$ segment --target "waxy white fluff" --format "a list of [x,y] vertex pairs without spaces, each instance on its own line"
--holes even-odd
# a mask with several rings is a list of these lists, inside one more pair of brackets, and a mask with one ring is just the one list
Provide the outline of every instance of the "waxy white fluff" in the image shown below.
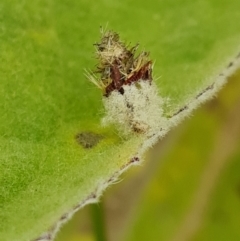
[[133,83],[130,85],[124,85],[123,87],[124,91],[123,95],[116,90],[111,93],[108,97],[103,97],[103,103],[106,111],[106,115],[101,122],[105,125],[109,124],[113,124],[116,126],[120,133],[126,136],[135,133],[139,133],[148,135],[155,134],[153,133],[161,128],[161,127],[167,120],[163,115],[163,99],[158,94],[158,90],[156,85],[148,80],[140,80],[137,82]]

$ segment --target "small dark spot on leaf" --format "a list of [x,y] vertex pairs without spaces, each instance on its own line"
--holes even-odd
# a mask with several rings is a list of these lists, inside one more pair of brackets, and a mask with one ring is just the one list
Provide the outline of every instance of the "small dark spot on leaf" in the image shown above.
[[78,133],[75,137],[76,140],[82,147],[87,149],[92,148],[97,145],[100,140],[104,138],[103,137],[102,135],[91,132],[80,132],[82,133]]
[[95,199],[97,197],[95,193],[93,193],[88,197],[90,198],[94,198]]
[[68,216],[67,212],[66,214],[63,214],[60,218],[61,222],[63,220],[66,220]]
[[206,88],[196,96],[196,100],[197,99],[209,90],[212,90],[214,86],[214,83],[212,84]]
[[138,157],[133,157],[130,161],[130,163],[139,162],[140,161]]
[[177,112],[172,115],[175,116],[179,114],[185,110],[189,109],[188,108],[187,106],[183,106],[185,107],[180,108]]
[[233,62],[230,62],[227,67],[228,68],[232,67],[233,66]]

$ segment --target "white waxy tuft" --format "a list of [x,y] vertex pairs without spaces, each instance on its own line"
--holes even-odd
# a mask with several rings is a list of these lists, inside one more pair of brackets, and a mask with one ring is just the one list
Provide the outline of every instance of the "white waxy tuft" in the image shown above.
[[114,124],[123,135],[129,135],[135,133],[139,133],[149,135],[153,134],[160,129],[167,120],[163,115],[163,100],[158,94],[157,86],[152,82],[144,80],[139,80],[138,82],[123,86],[124,93],[122,94],[115,90],[107,97],[103,97],[103,103],[105,107],[106,111],[106,115],[102,121],[104,125],[110,124]]

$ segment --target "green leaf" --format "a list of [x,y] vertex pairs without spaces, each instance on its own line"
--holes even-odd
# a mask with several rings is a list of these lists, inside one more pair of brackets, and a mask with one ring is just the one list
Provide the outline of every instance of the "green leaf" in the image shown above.
[[[101,101],[101,93],[87,81],[83,74],[83,69],[94,66],[92,44],[98,40],[98,27],[107,23],[128,42],[140,42],[143,47],[150,51],[153,58],[157,60],[154,71],[155,76],[162,76],[156,81],[162,96],[170,99],[165,108],[166,115],[170,116],[183,106],[189,105],[188,112],[181,112],[177,120],[171,121],[164,131],[156,136],[156,140],[199,104],[212,96],[225,81],[225,77],[235,70],[239,63],[240,55],[238,55],[240,35],[239,30],[240,21],[239,10],[239,1],[180,1],[135,1],[127,0],[119,2],[111,1],[91,1],[63,0],[56,2],[51,0],[33,1],[12,1],[3,0],[0,4],[0,36],[0,132],[1,136],[0,141],[0,184],[0,236],[3,241],[23,241],[36,238],[52,227],[48,234],[55,234],[59,226],[53,224],[60,220],[59,224],[66,221],[75,211],[90,202],[96,202],[102,191],[132,164],[131,159],[137,154],[142,155],[144,148],[138,151],[144,141],[144,136],[134,135],[126,140],[119,135],[113,126],[103,128],[100,123],[104,112]],[[205,91],[201,98],[196,98],[197,94]],[[220,72],[225,75],[218,79]],[[214,82],[214,88],[208,88]],[[231,66],[226,70],[227,65]]]

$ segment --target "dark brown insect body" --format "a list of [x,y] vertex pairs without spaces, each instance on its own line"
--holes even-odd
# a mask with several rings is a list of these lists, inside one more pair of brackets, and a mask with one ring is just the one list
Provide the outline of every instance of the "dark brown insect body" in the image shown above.
[[116,90],[123,94],[124,94],[124,85],[130,85],[140,80],[145,80],[152,81],[152,61],[149,60],[149,52],[142,52],[136,56],[136,52],[138,45],[129,48],[119,39],[119,35],[113,32],[109,31],[104,33],[100,43],[95,44],[97,51],[97,58],[100,60],[97,66],[97,70],[93,72],[100,74],[99,80],[95,79],[95,76],[90,76],[90,80],[100,88],[103,92],[104,96],[108,97],[112,91]]
[[112,82],[106,87],[105,91],[106,93],[105,94],[106,98],[112,91],[117,90],[122,94],[124,93],[123,86],[124,85],[129,85],[140,80],[146,80],[151,81],[152,79],[152,63],[153,62],[149,61],[147,63],[142,66],[139,70],[132,72],[130,77],[127,77],[124,81],[123,78],[125,76],[122,76],[118,67],[117,64],[113,64],[110,68],[110,75]]

